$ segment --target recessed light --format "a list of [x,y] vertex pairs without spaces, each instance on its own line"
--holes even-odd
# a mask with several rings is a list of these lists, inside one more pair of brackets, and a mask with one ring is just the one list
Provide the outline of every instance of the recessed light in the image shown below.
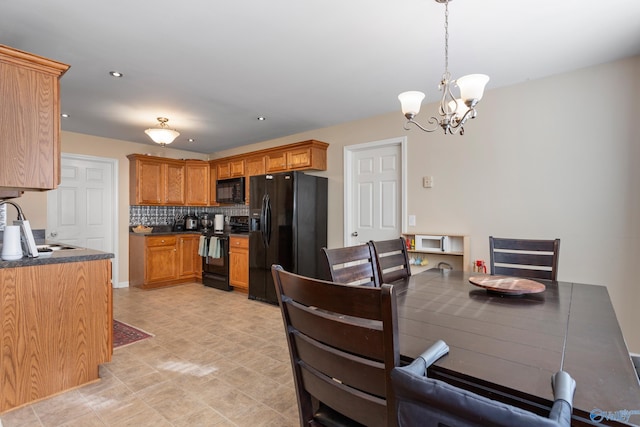
[[189,137],[188,142],[195,142],[195,139],[194,138],[190,138]]
[[71,116],[67,113],[62,113],[61,116],[63,118],[68,118]]
[[266,119],[266,117],[262,116],[258,116],[257,119],[259,121],[265,121]]
[[110,71],[109,74],[113,77],[123,77],[123,74],[119,72],[115,71]]

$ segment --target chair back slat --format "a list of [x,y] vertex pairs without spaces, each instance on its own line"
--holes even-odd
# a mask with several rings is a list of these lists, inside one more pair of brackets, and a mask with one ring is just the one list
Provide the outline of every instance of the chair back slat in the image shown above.
[[379,286],[379,282],[378,271],[375,257],[372,249],[369,244],[363,244],[347,247],[330,249],[324,248],[323,249],[328,266],[331,281],[344,284],[349,284],[361,286]]
[[353,388],[384,398],[386,391],[384,385],[385,368],[383,359],[379,361],[373,360],[346,352],[331,346],[324,344],[298,332],[294,332],[294,338],[300,358],[308,365],[323,373],[330,378],[338,378],[344,384]]
[[284,271],[282,267],[273,265],[272,271],[285,326],[298,399],[301,425],[311,425],[321,422],[326,413],[322,408],[330,408],[332,412],[367,426],[395,426],[395,402],[391,391],[390,372],[400,361],[398,349],[396,299],[392,286],[370,287],[352,286],[305,277]]
[[490,268],[491,274],[552,280],[557,280],[557,276],[559,252],[560,239],[547,240],[514,239],[496,238],[490,236]]
[[336,347],[348,352],[378,360],[384,360],[382,328],[381,322],[370,320],[362,321],[362,318],[339,315],[312,307],[308,307],[287,299],[284,299],[290,318],[290,324],[294,330],[329,346]]
[[411,273],[405,240],[402,238],[380,241],[371,241],[378,269],[378,276],[382,283],[391,283],[399,280],[408,278]]
[[355,421],[365,426],[379,427],[386,427],[388,415],[387,400],[361,392],[358,390],[339,383],[335,380],[309,368],[308,366],[302,365],[301,370],[303,382],[307,391],[324,404],[330,407],[341,414],[347,414]]
[[345,286],[326,286],[327,282],[297,275],[294,280],[291,276],[283,276],[281,283],[283,294],[287,296],[292,300],[307,306],[312,306],[327,311],[354,317],[360,317],[373,320],[382,320],[382,309],[380,301],[380,294],[375,292],[358,292],[359,287]]

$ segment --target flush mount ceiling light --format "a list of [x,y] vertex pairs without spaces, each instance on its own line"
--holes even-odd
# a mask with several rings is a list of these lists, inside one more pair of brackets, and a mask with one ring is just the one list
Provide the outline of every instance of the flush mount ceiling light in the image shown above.
[[[413,124],[425,132],[433,132],[439,127],[443,129],[445,134],[464,133],[463,125],[470,118],[475,118],[477,113],[475,107],[482,98],[485,86],[489,80],[489,76],[482,74],[472,74],[461,77],[456,80],[452,80],[448,68],[448,3],[453,0],[435,0],[436,2],[445,4],[445,70],[438,88],[442,93],[439,108],[439,118],[432,116],[428,121],[433,128],[424,127],[414,120],[415,116],[419,113],[422,100],[425,98],[425,94],[418,91],[410,91],[401,93],[398,97],[401,103],[402,112],[407,119],[403,129],[410,130],[409,124]],[[460,98],[454,97],[451,88],[455,84],[460,90]]]
[[162,117],[158,117],[159,127],[146,129],[145,132],[153,141],[164,146],[173,142],[180,134],[180,133],[175,130],[169,128],[167,124],[169,119]]

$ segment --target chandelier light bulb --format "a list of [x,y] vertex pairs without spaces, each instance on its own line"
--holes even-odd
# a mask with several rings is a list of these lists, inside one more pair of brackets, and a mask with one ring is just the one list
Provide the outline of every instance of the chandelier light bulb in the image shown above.
[[485,87],[489,80],[489,76],[482,74],[471,74],[458,78],[456,81],[457,86],[459,87],[462,100],[468,105],[468,102],[474,100],[477,102],[482,99]]
[[398,98],[401,103],[401,107],[403,115],[408,116],[406,115],[414,116],[418,114],[420,110],[421,104],[426,95],[422,92],[416,91],[409,91],[398,94]]

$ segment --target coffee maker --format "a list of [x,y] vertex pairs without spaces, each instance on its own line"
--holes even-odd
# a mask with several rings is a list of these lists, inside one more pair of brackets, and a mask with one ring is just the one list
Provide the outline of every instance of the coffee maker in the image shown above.
[[185,230],[190,231],[194,231],[198,229],[198,219],[196,215],[194,214],[188,214],[185,218]]

